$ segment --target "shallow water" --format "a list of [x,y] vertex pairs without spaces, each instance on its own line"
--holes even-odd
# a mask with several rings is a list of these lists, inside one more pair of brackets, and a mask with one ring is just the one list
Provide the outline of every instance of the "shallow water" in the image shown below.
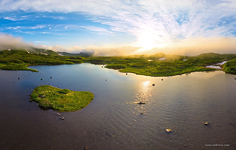
[[[33,66],[29,67],[39,70],[39,73],[34,73],[27,71],[6,71],[0,70],[0,117],[0,147],[4,150],[12,149],[37,150],[45,149],[58,150],[65,150],[82,149],[87,146],[91,149],[98,150],[111,149],[144,150],[161,149],[165,150],[174,149],[209,149],[210,144],[221,149],[236,149],[236,84],[235,75],[226,74],[222,71],[218,71],[207,73],[199,72],[186,75],[167,77],[151,77],[136,75],[130,73],[126,74],[99,66],[88,64],[81,64],[77,65],[41,66]],[[61,121],[56,111],[40,109],[35,102],[30,102],[29,96],[34,88],[40,85],[49,85],[61,88],[67,88],[71,90],[88,91],[92,92],[95,96],[93,101],[86,107],[78,111],[72,112],[60,113],[66,119]],[[170,128],[174,131],[171,133],[166,133],[166,128]],[[142,105],[136,103],[141,101],[146,103]],[[209,122],[209,125],[205,126],[205,121]]]

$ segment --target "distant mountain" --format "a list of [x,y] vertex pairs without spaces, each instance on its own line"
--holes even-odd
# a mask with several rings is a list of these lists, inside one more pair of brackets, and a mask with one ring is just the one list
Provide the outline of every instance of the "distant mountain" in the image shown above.
[[58,53],[53,51],[54,50],[49,50],[41,48],[30,47],[30,48],[25,51],[27,51],[31,53],[38,54],[51,55],[56,56],[60,55]]
[[85,57],[89,57],[93,55],[93,53],[89,52],[72,53],[64,52],[56,52],[52,50],[42,49],[44,48],[38,48],[32,47],[28,50],[26,50],[32,53],[39,54],[51,55],[56,56],[78,56]]
[[86,52],[74,53],[62,52],[58,52],[59,55],[64,56],[78,56],[85,57],[89,57],[93,55],[94,54],[90,52]]

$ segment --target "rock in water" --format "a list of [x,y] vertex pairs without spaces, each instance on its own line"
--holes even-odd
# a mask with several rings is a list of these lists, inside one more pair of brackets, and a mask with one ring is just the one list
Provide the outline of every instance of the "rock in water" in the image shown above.
[[169,133],[173,132],[173,130],[171,129],[166,129],[166,132]]
[[144,104],[146,104],[144,102],[140,102],[136,104],[141,104],[139,105]]

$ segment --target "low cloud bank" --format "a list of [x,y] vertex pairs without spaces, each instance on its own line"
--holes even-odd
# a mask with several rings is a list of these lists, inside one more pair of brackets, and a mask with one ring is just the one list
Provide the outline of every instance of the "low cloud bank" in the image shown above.
[[[226,37],[220,38],[222,37],[214,37],[210,38],[195,38],[182,40],[175,43],[168,44],[167,46],[159,48],[156,48],[156,47],[152,49],[144,51],[141,51],[140,54],[148,54],[163,53],[167,54],[186,55],[198,55],[204,53],[208,53],[210,52],[224,54],[235,54],[236,52],[236,38],[234,37],[224,38]],[[137,54],[139,53],[137,50]]]
[[17,38],[10,36],[12,35],[2,34],[0,32],[0,50],[13,49],[22,49],[29,48],[29,45],[24,42],[22,38]]
[[130,55],[136,52],[140,47],[129,46],[111,47],[104,47],[90,46],[85,48],[76,46],[70,47],[72,48],[67,48],[57,45],[56,46],[52,46],[46,47],[48,46],[42,46],[42,48],[49,49],[54,50],[52,51],[63,52],[76,53],[83,52],[87,52],[91,53],[96,56],[117,56],[126,55]]
[[27,43],[21,38],[16,38],[10,35],[0,34],[0,50],[15,49],[30,49],[31,46],[35,47],[48,49],[53,50],[57,52],[66,52],[75,53],[84,52],[88,52],[92,53],[97,56],[114,56],[129,55],[144,54],[149,55],[159,53],[171,54],[182,55],[198,55],[202,53],[207,53],[211,52],[223,54],[236,54],[236,37],[223,38],[219,37],[206,38],[186,39],[173,43],[168,44],[164,47],[158,48],[157,47],[149,50],[144,50],[140,51],[141,47],[130,46],[126,46],[112,47],[111,46],[103,47],[91,46],[86,48],[75,46],[68,48],[63,47],[58,45],[52,46],[36,45],[32,43]]

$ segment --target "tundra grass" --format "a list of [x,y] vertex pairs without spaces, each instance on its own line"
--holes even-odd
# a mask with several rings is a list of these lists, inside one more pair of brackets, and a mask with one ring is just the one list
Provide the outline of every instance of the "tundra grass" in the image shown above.
[[229,61],[223,65],[223,69],[226,73],[235,74],[236,74],[236,58],[233,59]]
[[72,91],[68,89],[62,89],[48,85],[44,85],[42,86],[36,87],[33,91],[31,95],[31,99],[36,102],[37,102],[40,107],[44,109],[52,109],[61,112],[66,112],[79,110],[85,107],[92,101],[94,97],[93,93],[85,91]]
[[36,71],[37,73],[37,70],[27,68],[29,67],[27,66],[42,65],[51,65],[70,64],[76,64],[81,63],[83,62],[81,57],[59,56],[52,55],[34,54],[30,53],[30,54],[25,51],[17,50],[13,50],[9,51],[5,50],[4,51],[0,51],[0,70],[19,70]]
[[[106,64],[106,68],[115,69],[119,70],[120,72],[129,73],[133,73],[141,75],[152,76],[171,76],[185,74],[193,72],[212,71],[217,70],[212,68],[207,68],[206,66],[215,64],[223,61],[230,60],[236,58],[236,54],[223,54],[208,53],[195,56],[187,56],[171,55],[159,54],[148,56],[142,56],[136,57],[138,56],[128,57],[91,57],[84,60],[85,62],[89,62],[95,64]],[[233,68],[236,67],[235,62],[231,61],[227,63],[229,67],[222,70],[229,73],[234,73]],[[161,60],[160,58],[166,58],[165,60]]]
[[[133,73],[141,75],[152,76],[171,76],[184,74],[199,71],[197,72],[206,71],[213,71],[217,69],[207,68],[204,66],[212,65],[224,61],[230,61],[224,65],[222,70],[227,73],[231,73],[236,74],[236,54],[225,54],[207,53],[196,56],[167,55],[160,53],[154,55],[146,56],[145,55],[124,57],[119,56],[111,57],[100,56],[98,57],[93,56],[89,57],[73,56],[59,56],[51,55],[33,54],[29,54],[25,51],[13,50],[9,51],[5,50],[6,51],[0,51],[0,69],[5,70],[21,70],[38,71],[36,70],[27,68],[27,66],[34,65],[51,65],[70,64],[81,63],[85,62],[95,64],[101,64],[106,65],[106,68],[119,70],[121,72],[129,73]],[[167,58],[164,60],[159,58]]]

